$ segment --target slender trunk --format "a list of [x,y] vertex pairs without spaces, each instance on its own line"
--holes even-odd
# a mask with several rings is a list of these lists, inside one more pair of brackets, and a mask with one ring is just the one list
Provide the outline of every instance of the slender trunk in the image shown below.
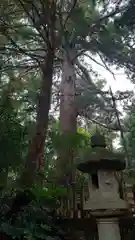
[[[74,66],[71,60],[67,54],[68,53],[65,53],[62,70],[63,74],[62,75],[61,89],[60,108],[60,131],[66,139],[66,135],[73,134],[76,132],[76,120],[77,114],[75,104],[75,81],[76,77],[75,75]],[[59,151],[59,158],[60,158],[58,162],[58,176],[59,180],[62,184],[66,184],[65,183],[69,184],[69,182],[73,180],[71,174],[71,170],[70,166],[71,166],[73,162],[73,158],[74,152],[73,154],[73,149],[67,146],[65,150],[64,148]]]
[[50,50],[49,50],[46,57],[46,60],[42,74],[42,82],[39,99],[38,101],[37,114],[37,120],[36,124],[35,133],[29,144],[28,152],[26,160],[26,166],[25,166],[27,174],[27,179],[26,176],[26,172],[25,175],[25,182],[29,184],[30,184],[32,180],[33,183],[33,177],[35,176],[35,172],[39,169],[42,164],[42,162],[44,147],[45,140],[48,124],[48,118],[51,100],[52,81],[53,75],[53,65],[54,53]]
[[46,58],[44,62],[40,67],[42,74],[42,81],[41,85],[40,94],[37,106],[37,119],[36,124],[35,133],[29,144],[27,157],[26,158],[25,172],[23,174],[21,179],[24,186],[29,186],[33,184],[35,179],[35,174],[42,164],[43,155],[44,149],[44,145],[47,131],[49,111],[51,102],[52,83],[53,75],[53,67],[55,51],[55,22],[56,4],[53,0],[50,2],[48,18],[47,44],[47,49]]

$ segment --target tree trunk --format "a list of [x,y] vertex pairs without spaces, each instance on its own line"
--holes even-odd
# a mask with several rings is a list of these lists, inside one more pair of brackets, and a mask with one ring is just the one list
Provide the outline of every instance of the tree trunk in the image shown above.
[[53,67],[55,51],[55,22],[56,4],[54,0],[50,1],[50,2],[48,18],[48,22],[47,39],[47,43],[46,41],[47,47],[46,58],[43,64],[41,65],[40,63],[40,67],[42,74],[42,80],[39,99],[37,105],[37,118],[35,130],[35,133],[29,144],[27,157],[26,158],[25,172],[23,174],[21,179],[24,186],[29,185],[27,186],[31,186],[33,183],[37,172],[42,164],[42,163],[44,148],[45,139],[47,131],[49,111],[51,102],[52,83],[53,75]]
[[[75,105],[75,81],[76,77],[75,73],[74,66],[69,55],[65,52],[65,55],[63,60],[62,75],[61,89],[60,106],[60,131],[64,138],[65,141],[67,135],[72,134],[76,133],[76,123],[77,113]],[[59,181],[63,184],[68,184],[74,179],[70,179],[74,176],[72,176],[70,165],[71,166],[73,162],[73,154],[74,156],[73,149],[70,147],[66,146],[66,148],[60,149],[59,154],[59,159],[57,168],[58,170],[58,175]]]
[[53,53],[49,51],[46,57],[46,59],[45,68],[43,72],[41,89],[39,99],[38,101],[37,118],[35,133],[29,144],[28,152],[26,160],[26,166],[25,166],[27,173],[28,171],[27,179],[25,179],[25,182],[29,184],[29,183],[33,182],[33,173],[35,176],[35,172],[39,169],[42,164],[41,162],[43,157],[44,145],[47,130],[48,124],[48,118],[50,106],[51,98],[52,81],[53,75],[53,61],[54,55]]

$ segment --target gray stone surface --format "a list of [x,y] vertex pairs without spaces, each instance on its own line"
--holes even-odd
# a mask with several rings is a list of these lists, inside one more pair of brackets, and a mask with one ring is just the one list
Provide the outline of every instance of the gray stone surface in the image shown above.
[[128,205],[127,201],[120,199],[120,198],[118,190],[118,183],[115,177],[115,173],[111,171],[105,171],[101,170],[97,172],[98,177],[99,187],[98,188],[94,188],[92,185],[92,179],[90,175],[89,178],[89,197],[88,201],[84,204],[84,210],[91,210],[95,211],[96,209],[99,210],[103,210],[107,209],[111,210],[122,209],[128,209]]
[[109,218],[111,219],[100,219],[97,221],[98,229],[99,240],[121,240],[119,226],[117,219]]

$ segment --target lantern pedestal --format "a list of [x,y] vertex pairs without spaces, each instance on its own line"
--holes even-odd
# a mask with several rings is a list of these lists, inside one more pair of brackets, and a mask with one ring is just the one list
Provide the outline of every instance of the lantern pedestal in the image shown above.
[[107,218],[103,219],[99,219],[97,220],[98,232],[99,240],[119,240],[121,239],[119,227],[119,223],[117,218]]

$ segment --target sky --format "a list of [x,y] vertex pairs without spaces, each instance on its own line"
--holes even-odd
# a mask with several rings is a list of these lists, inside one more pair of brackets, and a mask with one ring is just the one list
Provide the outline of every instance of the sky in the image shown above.
[[[104,77],[107,82],[106,88],[110,87],[111,86],[113,92],[117,91],[118,90],[124,91],[129,90],[134,90],[134,86],[128,78],[127,79],[125,72],[124,74],[124,69],[122,69],[116,70],[116,66],[109,67],[113,73],[113,74],[106,70],[105,68],[94,62],[90,62],[88,58],[86,61],[92,65],[93,70],[97,71],[102,77]],[[100,63],[102,64],[102,62],[96,56],[96,60]],[[114,79],[113,75],[114,73],[115,75],[115,79]]]
[[124,69],[122,69],[116,70],[115,66],[113,67],[111,67],[111,71],[115,74],[115,80],[112,74],[108,71],[99,66],[93,66],[97,68],[99,73],[105,78],[107,82],[107,86],[106,87],[112,86],[111,87],[113,92],[116,92],[118,90],[124,91],[129,90],[134,90],[134,86],[131,82],[126,76],[124,72]]

